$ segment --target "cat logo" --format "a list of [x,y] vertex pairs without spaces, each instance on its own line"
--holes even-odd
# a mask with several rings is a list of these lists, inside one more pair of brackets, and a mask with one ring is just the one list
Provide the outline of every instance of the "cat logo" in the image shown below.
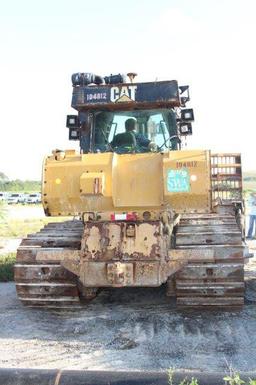
[[135,101],[136,95],[137,86],[133,85],[128,85],[130,86],[126,86],[116,87],[116,86],[111,88],[110,93],[110,98],[111,102],[117,102],[115,103],[122,102],[130,102]]

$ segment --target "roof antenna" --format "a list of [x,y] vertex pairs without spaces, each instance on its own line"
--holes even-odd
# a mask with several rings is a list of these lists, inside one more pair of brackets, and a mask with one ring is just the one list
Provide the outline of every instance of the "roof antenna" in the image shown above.
[[127,72],[127,76],[129,77],[131,83],[133,83],[134,78],[137,76],[137,73],[129,72],[128,74]]

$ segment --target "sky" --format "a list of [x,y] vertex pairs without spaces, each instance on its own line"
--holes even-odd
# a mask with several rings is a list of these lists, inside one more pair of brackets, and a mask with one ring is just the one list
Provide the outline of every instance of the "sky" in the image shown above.
[[0,46],[1,50],[0,93],[1,122],[0,151],[0,172],[4,172],[10,179],[40,179],[42,159],[55,148],[66,149],[77,147],[76,142],[68,142],[68,130],[65,126],[66,115],[73,112],[70,106],[72,90],[71,74],[75,72],[91,72],[101,75],[132,72],[138,73],[137,81],[171,80],[176,78],[180,84],[190,84],[191,103],[187,106],[194,108],[195,120],[193,127],[193,136],[187,139],[187,148],[210,149],[215,152],[242,152],[243,170],[256,170],[256,142],[254,132],[256,128],[255,116],[256,68],[255,41],[256,35],[256,0],[250,0],[115,0],[21,0],[0,1]]

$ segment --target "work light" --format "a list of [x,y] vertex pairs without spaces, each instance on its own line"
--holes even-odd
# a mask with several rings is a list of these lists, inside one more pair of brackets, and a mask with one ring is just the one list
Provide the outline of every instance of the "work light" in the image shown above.
[[80,133],[79,129],[73,128],[70,127],[69,130],[69,140],[79,140],[80,138]]
[[192,135],[192,124],[188,122],[189,123],[185,123],[181,122],[179,127],[180,135]]
[[181,121],[185,122],[189,122],[194,121],[194,114],[193,109],[182,109],[181,112]]
[[67,115],[66,123],[66,127],[71,128],[77,128],[79,127],[79,123],[78,116],[76,115]]

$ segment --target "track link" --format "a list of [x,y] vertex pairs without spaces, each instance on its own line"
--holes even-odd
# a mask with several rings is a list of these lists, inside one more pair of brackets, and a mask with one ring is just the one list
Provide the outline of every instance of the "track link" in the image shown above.
[[[27,238],[23,239],[17,251],[15,270],[15,280],[18,297],[25,306],[30,307],[57,308],[67,308],[80,307],[80,300],[76,276],[69,272],[61,265],[59,260],[55,260],[54,255],[55,251],[59,252],[69,250],[69,251],[80,249],[83,230],[83,225],[81,221],[75,220],[58,223],[51,223],[47,225],[37,233],[28,235]],[[46,256],[48,251],[49,253],[45,260],[37,260],[37,252],[44,251]]]
[[236,222],[235,217],[230,215],[210,214],[189,214],[182,217],[176,233],[176,248],[186,250],[198,250],[198,256],[188,262],[187,266],[182,270],[176,274],[176,284],[177,306],[182,309],[199,309],[203,308],[229,310],[237,310],[241,309],[244,303],[244,250],[245,246],[242,240],[241,232]]

